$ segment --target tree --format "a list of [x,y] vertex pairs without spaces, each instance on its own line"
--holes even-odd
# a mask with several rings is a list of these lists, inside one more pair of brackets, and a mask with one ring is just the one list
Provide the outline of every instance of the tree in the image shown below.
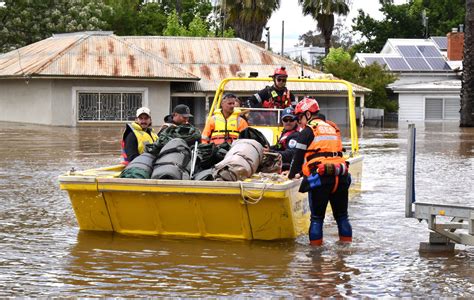
[[187,29],[181,24],[180,24],[178,16],[176,11],[174,11],[168,16],[167,21],[167,25],[163,32],[163,35],[168,36],[186,36],[187,34]]
[[271,16],[273,12],[279,8],[280,4],[280,0],[221,0],[221,7],[225,13],[226,26],[232,27],[235,31],[236,36],[250,42],[262,40],[262,33],[264,28]]
[[331,48],[329,53],[323,61],[325,70],[337,77],[366,87],[372,90],[365,100],[365,107],[382,108],[389,112],[396,112],[398,108],[396,102],[389,99],[386,86],[396,80],[397,77],[385,71],[384,68],[377,64],[372,64],[365,67],[360,66],[357,62],[352,61],[350,54],[341,48],[336,49]]
[[331,46],[331,38],[334,27],[335,22],[334,17],[335,14],[340,15],[347,15],[349,12],[349,8],[345,0],[297,0],[303,7],[303,11],[304,15],[311,15],[317,22],[317,27],[321,33],[324,37],[325,43],[325,51],[327,55]]
[[4,0],[4,6],[1,11],[3,27],[0,31],[0,52],[6,52],[35,42],[49,37],[54,33],[72,32],[90,30],[100,30],[107,26],[101,15],[111,9],[101,0],[46,0],[42,1],[20,0]]
[[[335,48],[342,47],[346,50],[350,48],[353,45],[352,34],[349,30],[340,23],[337,23],[334,27],[333,33],[331,37],[331,44]],[[311,30],[298,37],[299,42],[298,43],[299,46],[310,47],[325,47],[325,39],[323,35]]]
[[463,73],[461,95],[461,108],[460,112],[461,116],[460,125],[462,127],[474,127],[474,114],[473,110],[474,104],[474,32],[474,0],[466,0],[466,13],[465,22],[466,28],[465,33],[463,67]]

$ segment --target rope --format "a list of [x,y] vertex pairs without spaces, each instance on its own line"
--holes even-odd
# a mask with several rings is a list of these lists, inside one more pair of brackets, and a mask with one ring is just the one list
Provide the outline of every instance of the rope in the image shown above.
[[246,192],[243,185],[243,181],[239,183],[240,187],[240,194],[242,199],[244,203],[251,204],[256,204],[262,199],[265,192],[267,188],[268,188],[267,183],[264,183],[263,187],[260,192],[260,195],[254,196],[250,194],[251,193],[247,191],[247,195],[245,195]]

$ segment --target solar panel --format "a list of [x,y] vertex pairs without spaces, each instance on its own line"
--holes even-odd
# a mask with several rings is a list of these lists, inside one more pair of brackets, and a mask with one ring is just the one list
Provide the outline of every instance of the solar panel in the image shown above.
[[413,71],[431,71],[431,68],[423,58],[406,58],[406,60]]
[[416,46],[397,46],[398,49],[402,55],[402,56],[407,57],[422,57],[421,53],[418,50]]
[[442,56],[439,50],[434,46],[417,46],[418,50],[421,52],[424,57],[442,57]]
[[391,71],[392,70],[411,70],[411,69],[404,59],[400,57],[385,57],[385,61],[386,61]]
[[431,37],[431,38],[438,48],[443,51],[443,50],[447,50],[447,37]]
[[443,58],[426,58],[426,59],[428,63],[432,68],[432,69],[436,71],[443,70],[452,70]]
[[386,62],[385,62],[383,57],[365,57],[365,60],[368,65],[372,64],[377,63],[382,66],[386,65]]

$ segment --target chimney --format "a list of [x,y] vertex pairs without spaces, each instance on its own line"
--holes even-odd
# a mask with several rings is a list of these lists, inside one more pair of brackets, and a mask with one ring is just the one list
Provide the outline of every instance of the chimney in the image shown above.
[[457,28],[453,28],[451,32],[447,34],[447,58],[449,61],[454,60],[463,60],[464,37],[463,27],[462,25],[461,28],[461,32],[458,32]]

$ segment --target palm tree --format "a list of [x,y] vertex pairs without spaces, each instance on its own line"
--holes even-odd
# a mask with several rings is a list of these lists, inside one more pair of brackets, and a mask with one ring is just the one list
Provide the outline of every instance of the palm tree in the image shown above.
[[464,49],[463,66],[463,73],[461,95],[461,111],[460,109],[461,116],[460,127],[474,127],[474,114],[473,110],[474,104],[474,32],[474,0],[466,0],[466,11],[465,22],[466,26],[465,31]]
[[317,22],[317,27],[321,32],[324,37],[325,41],[325,52],[327,56],[331,45],[331,38],[334,27],[334,14],[343,15],[347,15],[349,12],[349,7],[345,0],[298,0],[299,4],[302,4],[303,8],[303,15],[311,15]]
[[264,27],[274,11],[280,7],[280,0],[222,0],[221,3],[226,13],[226,23],[234,29],[236,36],[250,42],[261,40]]

